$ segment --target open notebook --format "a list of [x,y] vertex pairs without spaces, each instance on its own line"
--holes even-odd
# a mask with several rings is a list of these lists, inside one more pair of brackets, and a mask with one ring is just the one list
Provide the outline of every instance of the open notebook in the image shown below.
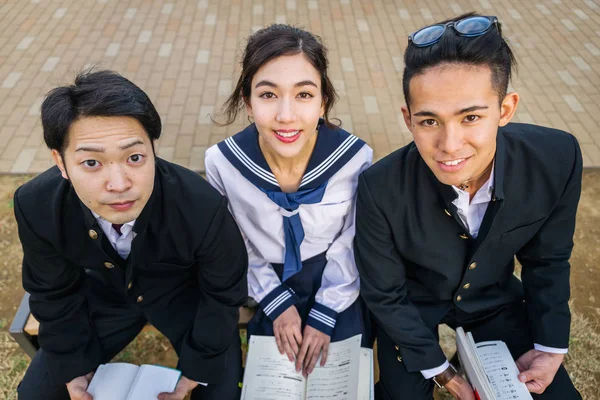
[[461,364],[475,392],[477,398],[483,400],[533,400],[525,384],[518,380],[519,371],[505,343],[501,341],[490,341],[475,343],[470,332],[465,332],[462,327],[457,327],[456,332],[457,350]]
[[322,368],[319,360],[314,370],[305,380],[301,373],[295,371],[295,363],[289,361],[286,355],[280,355],[274,337],[260,336],[251,336],[249,344],[249,349],[244,376],[244,381],[241,400],[300,400],[323,399],[350,400],[373,400],[373,358],[372,349],[360,348],[361,334],[339,342],[330,343],[327,362]]
[[112,363],[100,365],[93,377],[88,388],[87,392],[91,394],[94,400],[141,400],[156,399],[160,392],[173,392],[181,376],[181,371],[170,368],[152,365],[143,365],[139,366],[126,363]]

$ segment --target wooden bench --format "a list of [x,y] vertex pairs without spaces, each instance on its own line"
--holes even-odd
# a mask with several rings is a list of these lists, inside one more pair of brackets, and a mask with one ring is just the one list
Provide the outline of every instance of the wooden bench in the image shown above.
[[[23,298],[12,323],[9,329],[11,335],[19,345],[32,359],[39,347],[37,339],[39,328],[39,323],[30,312],[29,305],[29,295],[27,292]],[[248,321],[252,318],[255,312],[255,308],[240,307],[240,315],[238,325],[239,329],[246,329]],[[147,324],[142,330],[142,332],[159,332],[154,326]]]

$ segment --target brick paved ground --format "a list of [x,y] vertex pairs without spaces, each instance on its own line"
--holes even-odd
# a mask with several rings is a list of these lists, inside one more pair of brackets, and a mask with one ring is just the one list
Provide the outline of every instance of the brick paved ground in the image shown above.
[[394,1],[390,0],[196,0],[190,1],[176,0],[0,0],[0,173],[41,172],[50,165],[49,151],[43,146],[38,110],[43,96],[51,87],[71,81],[79,69],[92,64],[119,71],[144,89],[154,102],[163,118],[164,132],[158,147],[159,156],[201,171],[205,148],[238,131],[244,124],[242,117],[235,125],[224,128],[213,125],[207,116],[217,111],[229,93],[236,79],[239,54],[245,38],[254,30],[274,22],[285,22],[303,26],[323,37],[330,50],[331,74],[341,97],[334,114],[342,120],[346,128],[367,141],[379,158],[410,141],[410,135],[401,120],[400,108],[403,102],[401,91],[402,56],[407,34],[419,27],[456,14],[472,10],[499,17],[520,62],[520,70],[512,85],[523,97],[515,120],[557,127],[574,133],[582,145],[586,166],[600,166],[600,21],[600,0],[449,0]]

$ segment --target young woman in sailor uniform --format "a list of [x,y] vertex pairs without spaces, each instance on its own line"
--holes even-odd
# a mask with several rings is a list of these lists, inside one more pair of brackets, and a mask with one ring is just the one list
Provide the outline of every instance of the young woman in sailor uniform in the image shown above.
[[359,294],[359,278],[353,255],[353,240],[355,232],[355,197],[358,175],[372,163],[372,150],[361,140],[329,122],[329,113],[337,97],[327,73],[326,50],[320,40],[308,32],[285,25],[272,25],[253,34],[249,39],[243,59],[241,76],[233,93],[223,107],[229,125],[243,108],[255,122],[242,131],[207,150],[205,159],[207,179],[229,200],[230,209],[244,236],[249,258],[249,295],[259,302],[260,308],[248,325],[248,334],[275,336],[279,351],[286,354],[306,376],[312,371],[321,352],[321,365],[325,364],[329,344],[362,333],[363,346],[372,346],[372,333],[367,310]]

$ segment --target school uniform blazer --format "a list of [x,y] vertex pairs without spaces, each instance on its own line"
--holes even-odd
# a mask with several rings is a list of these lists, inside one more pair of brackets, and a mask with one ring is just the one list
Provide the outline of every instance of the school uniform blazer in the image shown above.
[[23,286],[30,295],[30,310],[40,323],[39,344],[49,356],[51,379],[58,385],[94,370],[101,363],[103,352],[88,311],[88,286],[99,287],[106,295],[122,299],[139,308],[148,321],[180,347],[179,368],[187,378],[210,384],[219,384],[226,373],[226,353],[238,324],[239,308],[247,298],[247,253],[238,227],[229,213],[226,200],[202,178],[194,172],[157,158],[154,187],[150,198],[134,225],[135,236],[128,259],[124,260],[116,253],[89,209],[82,204],[70,183],[62,178],[57,167],[51,168],[18,189],[14,197],[14,208],[24,253],[23,266]]
[[[401,148],[378,162],[359,177],[355,255],[361,279],[361,294],[381,327],[395,343],[408,371],[422,371],[440,366],[446,359],[432,330],[452,307],[471,313],[493,310],[502,305],[521,300],[526,302],[534,343],[549,347],[567,349],[569,339],[570,313],[568,303],[570,295],[569,274],[576,210],[581,190],[582,158],[578,143],[572,135],[558,130],[523,124],[510,124],[498,130],[494,174],[495,187],[477,239],[472,238],[460,219],[452,202],[457,196],[451,186],[441,184],[422,159],[414,143]],[[522,265],[522,282],[513,275],[515,254]]]

